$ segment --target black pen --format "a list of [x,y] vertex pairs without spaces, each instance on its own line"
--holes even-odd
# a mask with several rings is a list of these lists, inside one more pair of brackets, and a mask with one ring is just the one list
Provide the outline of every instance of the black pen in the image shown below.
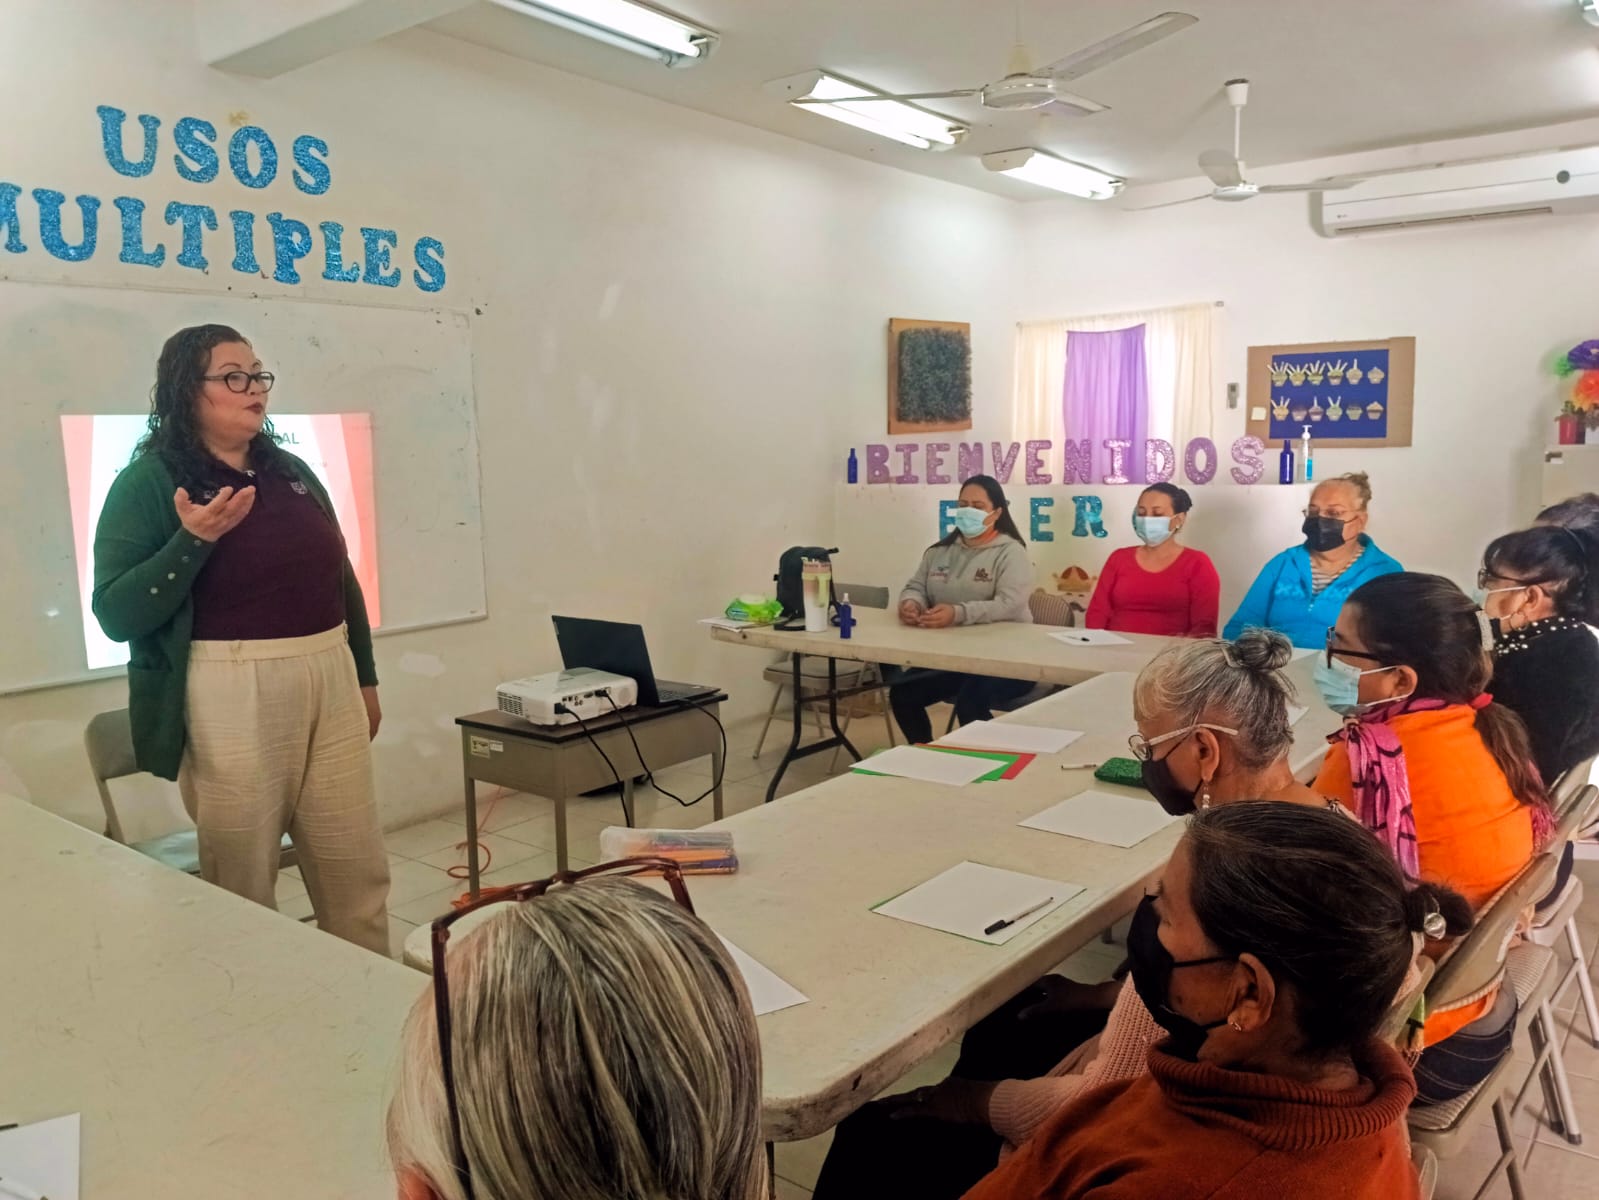
[[1044,908],[1053,902],[1054,897],[1049,897],[1012,917],[996,921],[984,928],[983,933],[988,936],[1014,925]]

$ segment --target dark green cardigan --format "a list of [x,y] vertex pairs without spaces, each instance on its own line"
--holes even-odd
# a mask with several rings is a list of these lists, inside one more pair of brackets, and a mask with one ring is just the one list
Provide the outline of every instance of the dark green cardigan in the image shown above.
[[[129,706],[136,761],[139,768],[171,781],[176,779],[186,743],[185,713],[189,651],[193,621],[192,585],[216,545],[194,537],[181,525],[174,503],[176,484],[159,454],[144,454],[119,473],[109,491],[96,529],[93,611],[108,638],[130,643]],[[343,575],[349,644],[362,687],[377,685],[370,627],[360,586],[346,557]],[[306,463],[285,451],[288,464],[337,524],[331,500]]]

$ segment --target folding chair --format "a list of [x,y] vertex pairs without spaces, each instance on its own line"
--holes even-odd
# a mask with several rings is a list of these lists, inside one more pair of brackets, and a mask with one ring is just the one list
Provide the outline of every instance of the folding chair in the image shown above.
[[[1578,986],[1590,1043],[1599,1049],[1599,1008],[1596,1004],[1588,957],[1581,941],[1576,919],[1584,899],[1582,880],[1572,873],[1553,903],[1534,914],[1533,922],[1526,934],[1529,941],[1545,947],[1553,947],[1563,934],[1572,957],[1555,986],[1551,1004],[1557,1008],[1572,983]],[[1557,784],[1554,793],[1560,835],[1554,844],[1558,850],[1594,819],[1595,809],[1591,800],[1584,802],[1590,791],[1586,784],[1593,767],[1593,759],[1573,766]]]
[[[774,684],[773,698],[752,755],[759,757],[785,691],[793,687],[792,669],[787,655],[763,671],[763,678]],[[890,591],[887,587],[837,583],[833,591],[840,597],[848,593],[852,607],[883,610],[889,607]],[[826,691],[827,659],[808,655],[801,663],[801,696],[795,703],[809,703],[811,697],[819,697]],[[836,679],[839,688],[850,688],[881,681],[880,669],[875,663],[838,665]],[[842,716],[841,729],[847,733],[851,721],[857,714],[860,697],[850,697]],[[886,701],[883,706],[883,717],[890,747],[895,744],[894,726]],[[818,735],[825,736],[820,708],[812,710],[816,718]],[[830,771],[836,769],[838,753],[836,749],[829,764]]]
[[[1523,912],[1548,886],[1557,864],[1554,856],[1546,853],[1533,860],[1482,912],[1474,925],[1438,966],[1425,991],[1428,1011],[1443,1009],[1497,985],[1515,987],[1519,1002],[1524,985],[1534,1020],[1542,1022],[1535,987],[1542,982],[1536,961],[1520,959],[1514,979],[1507,969],[1507,948]],[[1413,1142],[1443,1160],[1455,1156],[1471,1139],[1482,1111],[1490,1110],[1502,1152],[1473,1199],[1479,1200],[1503,1172],[1514,1200],[1526,1200],[1510,1122],[1500,1087],[1514,1059],[1508,1051],[1486,1080],[1462,1095],[1441,1104],[1411,1107],[1407,1121]],[[1554,1055],[1545,1053],[1528,1077],[1546,1075],[1553,1070]],[[1558,1050],[1558,1045],[1551,1040],[1547,1050]],[[1549,951],[1532,947],[1552,959]]]
[[[1574,960],[1557,978],[1558,958],[1541,937],[1538,925],[1527,931],[1528,942],[1510,951],[1506,968],[1517,981],[1518,1000],[1526,989],[1537,1010],[1528,1025],[1535,1056],[1535,1067],[1519,1089],[1512,1112],[1517,1111],[1535,1075],[1542,1080],[1548,1124],[1572,1145],[1580,1145],[1583,1137],[1565,1069],[1563,1051],[1553,1011],[1556,1000],[1575,978],[1588,1002],[1592,999],[1592,987],[1580,941],[1575,932],[1575,911],[1581,897],[1580,884],[1574,874],[1562,892],[1562,900],[1545,913],[1544,938],[1559,928],[1563,909]],[[1586,771],[1578,776],[1575,771],[1567,773],[1572,782],[1556,789],[1559,823],[1548,853],[1540,857],[1550,861],[1548,877],[1541,897],[1552,883],[1564,845],[1592,815],[1599,790],[1586,783]],[[1573,901],[1571,883],[1578,883]],[[1523,983],[1517,976],[1530,976]]]
[[[200,873],[197,833],[191,826],[162,836],[129,843],[108,785],[109,781],[141,773],[136,764],[128,710],[124,708],[96,714],[88,723],[84,737],[86,753],[106,817],[106,836],[170,867],[197,877]],[[279,864],[280,869],[294,866],[298,859],[291,841],[286,834],[282,840]]]

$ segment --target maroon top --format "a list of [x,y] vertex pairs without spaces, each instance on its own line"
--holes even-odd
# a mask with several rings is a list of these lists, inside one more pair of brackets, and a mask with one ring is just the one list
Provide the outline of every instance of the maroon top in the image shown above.
[[[195,608],[193,640],[258,640],[308,636],[339,626],[345,619],[343,570],[346,553],[342,536],[317,499],[300,480],[277,475],[251,475],[224,470],[217,486],[257,487],[256,501],[247,518],[219,539],[191,589]],[[211,499],[202,492],[195,502]]]

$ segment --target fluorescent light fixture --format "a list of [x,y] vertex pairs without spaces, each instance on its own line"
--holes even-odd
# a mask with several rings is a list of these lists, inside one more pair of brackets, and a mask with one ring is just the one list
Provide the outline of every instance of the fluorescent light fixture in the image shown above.
[[792,103],[801,100],[822,102],[799,104],[795,107],[919,149],[944,149],[957,144],[967,135],[968,128],[951,120],[908,103],[893,101],[872,101],[850,105],[849,98],[886,94],[879,90],[833,76],[823,71],[811,71],[769,84]]
[[1583,17],[1590,25],[1599,26],[1599,0],[1578,0]]
[[632,0],[493,0],[502,7],[674,67],[694,65],[707,57],[717,42],[717,34]]
[[1088,166],[1031,148],[1021,148],[982,155],[983,165],[989,170],[1044,187],[1088,199],[1108,199],[1117,194],[1126,181]]

